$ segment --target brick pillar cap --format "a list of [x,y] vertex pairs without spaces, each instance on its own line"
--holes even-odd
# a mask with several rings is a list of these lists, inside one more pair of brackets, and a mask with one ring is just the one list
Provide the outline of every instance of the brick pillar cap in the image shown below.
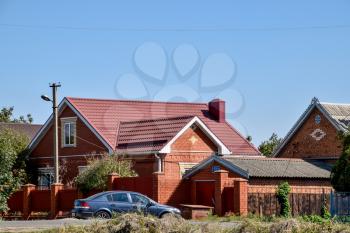
[[55,183],[51,184],[51,186],[63,186],[63,184],[61,183]]
[[228,171],[224,170],[216,170],[218,171],[214,171],[214,173],[228,173]]
[[119,174],[114,172],[114,173],[109,174],[109,176],[118,176],[119,178]]
[[23,187],[35,187],[35,185],[33,184],[27,184],[23,185]]
[[243,178],[237,178],[239,179],[235,179],[234,181],[241,182],[248,182],[248,180]]
[[153,172],[153,175],[165,175],[165,173],[163,172]]

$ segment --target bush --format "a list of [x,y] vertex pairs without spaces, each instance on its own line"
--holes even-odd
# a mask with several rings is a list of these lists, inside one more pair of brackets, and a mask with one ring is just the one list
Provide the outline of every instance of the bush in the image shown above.
[[281,216],[285,217],[289,217],[291,214],[291,210],[289,201],[289,197],[288,197],[291,190],[290,186],[289,186],[288,182],[283,182],[278,186],[276,194],[281,207],[281,213],[280,211]]
[[26,136],[15,132],[9,129],[0,131],[0,197],[0,213],[8,210],[7,204],[7,200],[13,192],[14,192],[26,181],[25,164],[26,147],[27,147],[29,141]]
[[333,167],[331,173],[331,183],[335,190],[339,192],[350,192],[350,134],[348,133],[344,135],[340,135],[341,138],[343,142],[343,152],[341,156]]
[[95,158],[88,161],[88,168],[80,174],[75,178],[75,182],[77,186],[83,193],[87,193],[92,190],[97,189],[106,190],[107,188],[108,175],[112,173],[118,173],[119,176],[124,177],[131,177],[136,175],[132,168],[132,164],[130,160],[126,160],[123,156],[114,155],[110,155],[106,154],[101,158]]

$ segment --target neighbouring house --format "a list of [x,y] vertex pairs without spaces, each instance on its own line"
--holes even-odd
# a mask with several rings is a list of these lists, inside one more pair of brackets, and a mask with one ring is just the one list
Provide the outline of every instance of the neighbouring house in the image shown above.
[[[138,176],[143,178],[147,193],[157,201],[164,203],[190,203],[191,198],[189,194],[190,188],[187,182],[183,182],[182,176],[190,169],[202,161],[214,155],[226,155],[246,157],[261,157],[260,152],[225,120],[225,101],[217,99],[213,100],[208,103],[160,102],[152,101],[109,100],[65,97],[58,106],[59,118],[59,157],[61,166],[65,166],[62,179],[63,183],[68,183],[87,167],[87,158],[94,156],[100,156],[105,153],[114,153],[123,155],[132,160]],[[53,137],[52,115],[32,140],[29,146],[30,152],[29,158],[31,166],[38,170],[38,185],[48,185],[52,182],[53,166],[53,151],[52,147]]]
[[[323,193],[329,193],[332,189],[329,181],[331,165],[317,160],[287,159],[259,157],[219,156],[214,155],[206,159],[194,167],[184,175],[183,179],[190,183],[191,191],[191,204],[202,205],[215,206],[215,213],[221,215],[229,212],[246,215],[248,212],[255,213],[259,212],[259,205],[265,205],[263,209],[271,212],[266,214],[278,214],[278,210],[271,210],[271,200],[276,191],[276,187],[283,181],[288,181],[292,189],[292,193],[298,194],[311,193],[315,196]],[[251,199],[256,194],[258,194],[258,199],[261,203],[255,206]],[[305,212],[319,212],[321,208],[313,210],[305,210]],[[272,194],[266,201],[263,193]],[[314,198],[314,205],[318,204]]]
[[14,123],[0,122],[0,132],[5,129],[9,129],[13,131],[24,135],[28,137],[29,141],[31,141],[35,136],[38,132],[42,126],[43,125],[38,124],[20,123]]
[[275,157],[280,158],[292,158],[315,159],[333,163],[339,158],[342,153],[342,142],[339,137],[339,133],[347,132],[350,121],[350,104],[328,103],[321,102],[316,98],[314,98],[309,106],[302,115],[283,140],[282,142],[275,152]]

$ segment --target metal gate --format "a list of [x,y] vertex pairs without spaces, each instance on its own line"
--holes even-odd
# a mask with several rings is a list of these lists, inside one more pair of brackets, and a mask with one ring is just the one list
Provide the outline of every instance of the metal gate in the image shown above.
[[330,211],[331,209],[331,215],[346,219],[350,219],[346,217],[349,217],[350,215],[350,192],[331,192],[331,206]]

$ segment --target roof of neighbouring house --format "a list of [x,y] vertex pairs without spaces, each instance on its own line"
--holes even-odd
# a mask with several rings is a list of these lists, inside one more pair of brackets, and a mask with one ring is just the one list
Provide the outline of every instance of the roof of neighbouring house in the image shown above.
[[312,160],[272,158],[258,157],[252,158],[254,157],[239,157],[225,156],[221,157],[217,156],[212,156],[212,157],[204,161],[189,171],[185,176],[187,178],[193,175],[198,172],[203,168],[214,161],[224,166],[233,172],[238,174],[245,178],[253,177],[268,178],[322,178],[326,179],[330,178],[331,165],[324,162]]
[[31,141],[43,125],[37,124],[19,123],[8,123],[0,122],[0,131],[4,129],[10,129],[16,132],[26,135],[29,139]]
[[350,120],[350,104],[331,103],[321,102],[316,98],[313,98],[311,103],[291,129],[284,138],[274,153],[274,156],[278,156],[279,152],[284,148],[292,137],[308,118],[314,109],[318,109],[331,123],[335,128],[336,130],[344,132],[348,131]]
[[[169,102],[151,101],[117,100],[81,98],[65,97],[59,106],[68,106],[72,108],[94,132],[110,149],[118,151],[122,150],[126,148],[134,152],[142,152],[156,150],[176,132],[177,132],[189,121],[195,117],[209,129],[217,139],[235,155],[260,155],[260,152],[235,129],[227,122],[218,122],[209,112],[209,107],[208,103]],[[150,141],[143,140],[148,134]],[[138,136],[134,135],[131,131],[138,132]],[[161,131],[162,135],[156,135]]]

